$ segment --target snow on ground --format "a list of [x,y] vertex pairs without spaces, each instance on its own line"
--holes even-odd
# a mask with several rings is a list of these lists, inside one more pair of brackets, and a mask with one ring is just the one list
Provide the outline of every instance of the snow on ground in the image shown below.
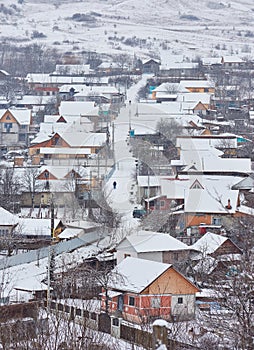
[[[199,0],[195,2],[183,0],[172,3],[167,0],[158,0],[155,7],[149,0],[101,1],[97,0],[75,1],[45,1],[27,0],[21,5],[16,5],[18,10],[14,11],[12,7],[14,0],[4,0],[4,7],[12,9],[13,15],[7,15],[0,11],[1,29],[0,36],[3,42],[15,42],[20,45],[35,43],[50,45],[64,52],[79,53],[83,51],[92,51],[111,55],[125,53],[148,57],[152,55],[159,55],[164,49],[176,54],[181,53],[188,57],[195,57],[199,55],[214,56],[218,57],[233,53],[245,56],[254,51],[254,37],[248,34],[252,33],[253,11],[253,0],[233,0],[227,3],[221,2]],[[83,14],[91,16],[84,20],[76,21],[70,18],[76,14]],[[45,34],[45,38],[31,38],[34,31]],[[136,41],[132,46],[126,43],[126,39]]]
[[[136,126],[131,124],[131,118],[135,112],[136,104],[131,102],[129,105],[129,100],[135,101],[136,96],[139,89],[146,84],[147,79],[151,77],[151,75],[143,75],[142,78],[127,91],[127,95],[126,106],[122,108],[118,117],[114,122],[114,126],[112,129],[112,134],[114,131],[114,136],[115,144],[114,142],[115,156],[115,170],[112,176],[106,184],[105,188],[109,204],[115,209],[126,216],[131,220],[131,214],[136,204],[136,178],[135,180],[136,172],[135,159],[132,155],[128,141],[129,135],[129,129]],[[114,190],[113,186],[114,180],[118,184]],[[136,224],[138,219],[133,219]]]

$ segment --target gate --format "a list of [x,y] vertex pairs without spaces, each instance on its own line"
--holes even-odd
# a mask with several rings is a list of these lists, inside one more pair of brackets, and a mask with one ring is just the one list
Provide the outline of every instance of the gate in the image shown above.
[[111,332],[111,319],[109,315],[105,313],[103,313],[99,315],[99,319],[98,330],[103,332],[108,333],[110,334]]

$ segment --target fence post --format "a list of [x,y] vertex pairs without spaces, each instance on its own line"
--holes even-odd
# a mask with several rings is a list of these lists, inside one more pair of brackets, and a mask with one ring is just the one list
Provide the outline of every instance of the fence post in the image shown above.
[[167,323],[165,320],[159,319],[153,322],[153,350],[167,350],[168,340],[168,336],[167,338],[168,332],[167,327]]

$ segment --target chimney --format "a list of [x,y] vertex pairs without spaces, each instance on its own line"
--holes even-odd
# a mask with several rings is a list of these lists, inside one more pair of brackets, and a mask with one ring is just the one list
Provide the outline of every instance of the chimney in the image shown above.
[[228,209],[232,209],[231,203],[229,198],[228,200],[228,203],[226,207]]

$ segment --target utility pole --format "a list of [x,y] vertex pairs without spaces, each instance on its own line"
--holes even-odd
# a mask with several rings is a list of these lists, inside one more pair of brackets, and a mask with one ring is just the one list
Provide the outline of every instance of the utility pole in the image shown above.
[[131,131],[131,100],[129,100],[129,131]]
[[150,207],[150,170],[148,166],[148,187],[147,200],[148,200],[147,207],[147,211],[149,215]]
[[115,164],[115,126],[113,121],[112,124],[112,144],[113,160],[113,164]]
[[54,208],[53,195],[51,192],[50,209],[50,218],[51,222],[50,231],[51,235],[50,236],[50,244],[48,252],[48,257],[47,276],[47,306],[48,312],[50,309],[50,305],[51,297],[50,292],[51,286],[52,260],[54,259],[53,254],[54,256],[52,245],[54,241]]

